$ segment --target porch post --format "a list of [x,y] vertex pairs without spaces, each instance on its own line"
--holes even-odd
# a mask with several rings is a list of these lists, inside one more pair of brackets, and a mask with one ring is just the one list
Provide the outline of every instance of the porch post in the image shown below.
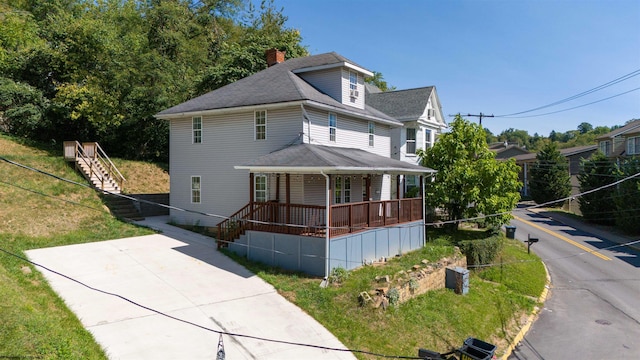
[[280,200],[280,174],[276,174],[276,190],[275,199],[279,204]]
[[[290,209],[291,211],[290,204],[290,174],[286,172],[285,179],[285,186],[286,206],[285,210],[286,214],[286,224],[290,224],[291,222],[290,215]],[[291,228],[287,225],[287,231],[289,234]]]
[[250,178],[249,184],[250,190],[250,198],[249,196],[250,201],[249,201],[253,206],[254,200],[254,173],[250,172],[249,176]]
[[330,175],[324,174],[322,171],[321,174],[325,177],[326,181],[325,206],[326,206],[325,223],[325,277],[323,282],[324,286],[328,286],[328,279],[330,272],[329,266],[330,256],[330,226],[331,214],[330,210],[331,198],[331,179]]
[[[403,196],[405,195],[401,196],[400,190],[401,186],[400,188],[401,175],[399,174],[397,175],[396,176],[396,188],[397,198],[398,200],[405,197]],[[404,177],[403,180],[404,182]]]

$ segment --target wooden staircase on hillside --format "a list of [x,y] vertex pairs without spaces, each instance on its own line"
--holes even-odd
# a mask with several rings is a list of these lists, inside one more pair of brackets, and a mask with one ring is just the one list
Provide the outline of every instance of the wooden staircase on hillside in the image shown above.
[[118,194],[121,193],[123,185],[126,180],[112,162],[97,142],[85,143],[80,143],[77,141],[64,141],[64,156],[66,161],[75,162],[75,168],[80,171],[87,180],[91,183],[93,187],[106,193]]

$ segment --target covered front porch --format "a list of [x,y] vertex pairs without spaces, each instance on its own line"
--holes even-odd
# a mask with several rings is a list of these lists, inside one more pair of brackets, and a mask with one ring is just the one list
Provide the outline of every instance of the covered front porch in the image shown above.
[[[422,194],[424,176],[434,172],[430,169],[359,150],[306,144],[298,144],[259,158],[250,164],[239,166],[235,169],[248,169],[250,202],[218,225],[218,247],[226,247],[255,260],[291,269],[327,276],[332,267],[340,266],[351,269],[379,258],[392,256],[424,245],[424,204]],[[419,191],[415,197],[405,198],[408,176]],[[338,244],[349,244],[350,252]],[[320,263],[324,269],[318,271]],[[288,259],[283,262],[276,259]]]

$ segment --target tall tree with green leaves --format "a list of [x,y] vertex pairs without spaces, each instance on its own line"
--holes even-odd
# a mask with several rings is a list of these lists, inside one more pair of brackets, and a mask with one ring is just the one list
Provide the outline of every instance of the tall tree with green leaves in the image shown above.
[[[614,199],[615,187],[609,187],[580,196],[578,199],[580,210],[584,219],[592,223],[611,225],[615,224],[616,207]],[[616,181],[616,173],[614,163],[601,152],[597,151],[588,159],[582,161],[578,178],[580,186],[580,193],[586,192],[603,187]]]
[[484,215],[491,215],[483,220],[488,226],[497,227],[508,222],[511,218],[510,212],[515,206],[520,198],[519,191],[522,185],[518,179],[519,169],[514,160],[502,161],[495,160],[495,154],[488,149],[485,131],[481,126],[470,122],[458,115],[450,125],[450,132],[443,134],[432,148],[418,151],[421,164],[438,171],[433,181],[425,183],[426,199],[427,205],[433,208],[441,207],[447,211],[452,221]]
[[[568,197],[571,191],[570,178],[568,167],[568,163],[564,156],[560,153],[555,142],[551,142],[538,152],[535,163],[531,166],[530,175],[529,186],[531,197],[536,203],[541,204]],[[561,201],[548,205],[554,207],[558,207],[562,205]]]
[[387,82],[385,81],[382,73],[374,71],[373,73],[374,75],[370,77],[367,77],[363,80],[367,83],[375,86],[379,89],[384,92],[389,91],[393,91],[397,88],[394,86],[389,86]]
[[[616,191],[614,199],[616,207],[616,226],[625,232],[632,235],[640,235],[640,207],[640,177],[637,176],[629,180],[623,182],[616,186]],[[624,161],[617,165],[617,174],[620,180],[640,173],[640,158],[632,158]]]

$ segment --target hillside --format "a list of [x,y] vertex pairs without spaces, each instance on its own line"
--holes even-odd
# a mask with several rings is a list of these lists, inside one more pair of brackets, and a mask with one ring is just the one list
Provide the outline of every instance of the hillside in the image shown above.
[[[18,358],[69,359],[104,359],[105,355],[89,332],[85,330],[75,316],[49,286],[43,276],[32,266],[17,257],[24,257],[24,251],[30,249],[97,241],[149,234],[150,230],[119,221],[110,215],[97,192],[87,187],[63,181],[4,161],[0,161],[0,293],[2,297],[0,312],[0,357]],[[0,134],[0,157],[81,184],[88,183],[61,157],[62,149],[52,149],[27,146],[12,138]],[[167,191],[168,175],[160,168],[151,164],[122,161],[122,169],[131,189],[137,192],[158,192]],[[146,182],[153,184],[147,188]]]

